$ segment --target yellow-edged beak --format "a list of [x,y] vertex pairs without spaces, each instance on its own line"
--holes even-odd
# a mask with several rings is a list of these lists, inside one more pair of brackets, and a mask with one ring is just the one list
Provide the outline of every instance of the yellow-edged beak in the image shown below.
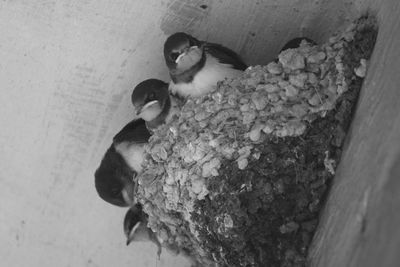
[[136,115],[138,115],[138,116],[143,112],[151,107],[152,107],[157,104],[159,104],[159,101],[158,100],[154,100],[152,101],[151,101],[142,106],[137,107],[136,111]]
[[194,46],[186,48],[185,48],[181,54],[179,55],[175,61],[175,63],[178,63],[181,59],[181,58],[185,56],[191,51],[194,49],[198,49],[198,46]]

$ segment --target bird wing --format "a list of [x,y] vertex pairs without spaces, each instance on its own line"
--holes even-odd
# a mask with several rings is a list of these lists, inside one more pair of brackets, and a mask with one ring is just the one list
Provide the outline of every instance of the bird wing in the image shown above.
[[149,138],[151,134],[150,133],[146,127],[145,121],[142,119],[135,119],[130,122],[125,126],[114,136],[113,140],[114,144],[117,144],[128,141],[128,142],[143,143],[147,143]]
[[211,43],[205,43],[205,51],[214,57],[218,59],[219,62],[225,64],[229,64],[233,66],[233,68],[240,70],[244,70],[248,67],[247,66],[243,61],[239,55],[230,49],[219,44]]

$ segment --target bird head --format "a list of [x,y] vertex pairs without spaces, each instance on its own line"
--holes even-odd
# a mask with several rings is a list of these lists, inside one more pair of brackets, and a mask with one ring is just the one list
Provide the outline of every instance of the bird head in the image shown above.
[[195,65],[200,62],[204,55],[203,43],[192,36],[188,34],[182,32],[178,32],[168,37],[164,45],[164,54],[165,60],[170,72],[182,72],[189,69]]
[[124,229],[124,233],[127,239],[126,244],[127,246],[133,241],[148,241],[150,238],[149,233],[150,229],[147,226],[147,215],[143,212],[141,204],[137,203],[128,210],[125,216],[123,224]]
[[168,84],[160,80],[154,79],[148,79],[138,84],[134,89],[131,97],[132,103],[135,108],[137,115],[146,121],[151,121],[160,115],[169,99]]
[[132,205],[134,188],[133,178],[135,174],[126,164],[121,155],[116,152],[114,146],[111,146],[107,151],[95,173],[95,187],[99,196],[108,203],[122,207],[126,207]]

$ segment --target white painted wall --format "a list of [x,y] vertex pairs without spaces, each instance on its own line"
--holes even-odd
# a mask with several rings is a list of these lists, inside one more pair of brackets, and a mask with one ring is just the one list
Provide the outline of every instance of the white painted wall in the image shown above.
[[[183,266],[182,260],[165,257],[158,264],[155,257],[156,249],[150,244],[136,244],[126,247],[122,229],[122,222],[125,210],[107,204],[98,197],[94,188],[93,173],[112,137],[131,118],[130,95],[133,86],[144,79],[152,77],[166,79],[167,75],[162,56],[162,45],[167,35],[178,30],[185,30],[200,38],[222,43],[238,51],[251,63],[264,63],[272,59],[284,42],[303,33],[321,42],[354,14],[356,9],[349,0],[338,1],[284,0],[257,1],[225,0],[216,1],[100,0],[5,0],[0,2],[0,223],[0,252],[1,266],[15,267],[32,266],[101,266]],[[207,4],[207,9],[200,8],[199,4]]]

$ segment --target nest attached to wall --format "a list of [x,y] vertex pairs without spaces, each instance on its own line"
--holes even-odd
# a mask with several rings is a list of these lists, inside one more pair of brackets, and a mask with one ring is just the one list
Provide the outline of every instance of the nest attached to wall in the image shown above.
[[318,214],[330,181],[333,177],[341,153],[341,149],[366,69],[366,61],[371,55],[377,32],[375,19],[369,17],[360,19],[342,33],[334,36],[325,44],[316,47],[304,42],[299,48],[282,51],[278,60],[267,65],[250,67],[238,78],[220,82],[215,91],[200,98],[187,100],[177,117],[171,122],[158,128],[150,139],[147,149],[148,155],[145,170],[138,178],[138,189],[137,196],[149,218],[148,226],[152,228],[169,248],[183,249],[204,267],[216,264],[220,266],[304,266],[306,252],[318,222]]

